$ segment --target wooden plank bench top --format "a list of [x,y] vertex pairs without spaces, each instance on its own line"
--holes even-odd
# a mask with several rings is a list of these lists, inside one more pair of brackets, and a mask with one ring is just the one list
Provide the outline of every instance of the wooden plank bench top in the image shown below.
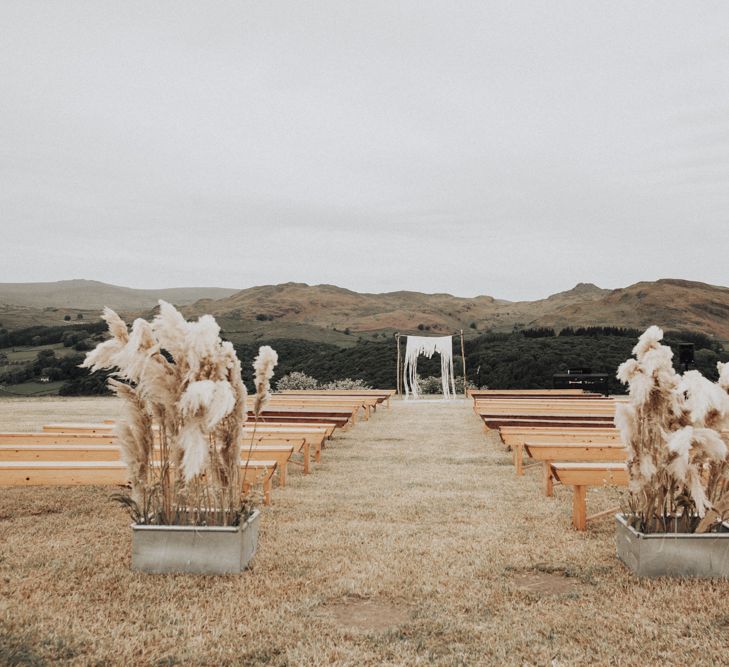
[[515,419],[536,418],[545,421],[560,421],[564,420],[587,421],[612,421],[614,414],[613,412],[606,413],[586,412],[585,413],[564,411],[557,412],[553,411],[536,412],[530,411],[502,410],[489,410],[478,413],[484,419],[493,417],[498,418]]
[[262,413],[281,413],[294,416],[302,416],[311,415],[315,417],[325,417],[329,416],[333,418],[340,418],[345,417],[349,418],[356,413],[356,408],[331,408],[322,406],[318,407],[295,407],[293,406],[284,408],[283,406],[279,408],[274,407],[272,408],[267,404],[263,409]]
[[[70,441],[71,436],[96,436],[114,439],[114,423],[94,423],[90,424],[78,423],[55,423],[43,425],[43,434],[49,434],[45,437],[53,437],[54,433],[60,442],[62,435]],[[328,438],[332,436],[337,425],[331,422],[310,422],[304,423],[287,421],[271,422],[259,421],[256,429],[260,431],[271,432],[275,429],[295,429],[317,432],[325,431]],[[253,428],[253,422],[249,419],[243,426],[244,431]],[[21,434],[11,435],[14,441],[29,437]]]
[[539,429],[530,431],[508,432],[503,427],[500,431],[501,439],[507,446],[512,448],[527,441],[541,442],[546,443],[550,442],[554,443],[565,442],[600,443],[621,442],[620,432],[613,432],[606,430],[602,432],[590,429],[573,429],[569,431],[556,429],[549,432]]
[[267,422],[258,422],[258,424],[246,423],[243,427],[244,433],[278,433],[313,433],[325,435],[331,432],[328,426],[324,424],[296,424],[286,423],[274,424]]
[[567,485],[585,485],[589,486],[612,485],[622,486],[627,485],[628,480],[627,471],[627,465],[623,463],[564,462],[556,462],[552,464],[555,478]]
[[322,399],[314,398],[310,399],[291,397],[273,397],[266,404],[266,409],[271,410],[278,409],[327,410],[351,410],[356,417],[361,409],[364,419],[367,420],[371,411],[375,408],[377,403],[376,399],[366,398],[362,399],[348,400],[326,401]]
[[0,462],[19,461],[43,461],[47,462],[66,461],[120,461],[120,449],[118,445],[110,444],[89,444],[85,445],[71,444],[42,445],[30,444],[20,444],[16,445],[0,445]]
[[551,462],[590,462],[594,461],[607,462],[625,462],[627,455],[627,450],[621,442],[603,443],[545,443],[526,441],[523,446],[525,454],[536,461],[543,463],[543,488],[546,496],[552,496],[554,479],[552,475]]
[[37,444],[111,444],[115,442],[116,438],[113,433],[96,434],[90,433],[85,433],[69,434],[58,432],[10,432],[6,433],[0,433],[0,444],[4,445]]
[[297,390],[291,389],[286,390],[277,390],[275,395],[286,395],[290,394],[295,395],[330,396],[374,396],[381,396],[383,397],[395,395],[396,389],[301,389]]
[[[564,442],[560,443],[536,442],[527,439],[526,441],[517,443],[513,446],[514,462],[517,475],[523,475],[524,468],[523,461],[524,454],[537,461],[566,461],[625,461],[628,452],[620,441],[600,443],[574,442],[570,443]],[[549,491],[546,495],[551,495],[551,472],[546,465],[545,470],[545,488]]]
[[375,398],[378,403],[385,403],[389,404],[390,398],[395,395],[395,390],[285,390],[275,392],[275,396],[291,396],[314,397],[338,397],[351,398],[349,397]]
[[[329,423],[334,423],[341,428],[346,428],[349,424],[354,423],[355,417],[353,413],[340,411],[334,412],[328,411],[324,412],[316,411],[284,410],[271,410],[263,409],[257,423],[274,422],[294,423],[298,422]],[[252,422],[254,415],[249,410],[247,423]]]
[[[323,429],[326,434],[327,438],[333,437],[338,425],[328,422],[272,422],[268,421],[262,422],[259,421],[255,429],[271,429],[267,432],[272,432],[276,429],[287,430],[297,429],[316,429],[320,431]],[[252,430],[255,423],[249,420],[242,427],[247,430]]]
[[[272,430],[276,428],[291,430],[293,428],[317,430],[318,431],[325,430],[328,438],[332,436],[337,428],[337,424],[333,422],[301,422],[297,421],[294,425],[292,422],[259,421],[256,427],[259,430],[267,429]],[[92,431],[100,429],[98,424],[75,424],[71,425],[71,429],[77,431],[74,433],[66,433],[65,428],[66,424],[51,424],[47,427],[54,429],[49,433],[63,433],[70,436],[74,435],[81,436],[89,436],[95,434],[87,432],[87,427]],[[115,424],[114,420],[109,420],[102,425],[102,429],[108,427],[109,432],[113,435],[113,428]],[[256,424],[255,420],[249,418],[243,425],[244,430],[253,428]]]
[[[304,474],[310,474],[310,456],[311,444],[306,438],[286,437],[277,436],[273,434],[267,435],[258,435],[257,433],[253,441],[255,446],[266,445],[264,446],[282,445],[293,448],[293,453],[302,455],[302,461],[289,459],[289,463],[302,466]],[[250,445],[250,438],[242,445],[242,456],[246,455],[247,449]]]
[[496,417],[495,416],[483,418],[484,424],[490,429],[495,430],[505,426],[529,426],[540,427],[549,426],[571,428],[584,428],[605,427],[609,428],[613,426],[613,420],[582,420],[570,418],[568,419],[547,419],[539,417],[525,418],[512,418]]
[[279,483],[281,487],[285,487],[287,480],[287,472],[288,464],[294,452],[294,447],[290,445],[260,445],[256,444],[252,449],[246,449],[240,453],[242,460],[249,458],[251,462],[265,462],[269,460],[274,460],[279,473]]
[[612,443],[548,443],[525,441],[524,446],[525,452],[532,458],[539,461],[624,461],[628,451],[623,444],[618,442]]
[[473,410],[478,414],[494,414],[525,415],[529,416],[547,414],[569,415],[573,414],[580,415],[584,414],[611,415],[615,414],[615,405],[587,405],[578,407],[574,406],[533,406],[491,405],[477,404]]
[[70,434],[76,433],[81,434],[89,433],[90,434],[108,434],[113,433],[114,424],[108,423],[92,423],[71,422],[67,423],[52,423],[43,425],[42,430],[51,433],[56,432]]
[[623,463],[582,463],[556,462],[550,464],[552,477],[565,485],[573,486],[573,509],[572,522],[575,529],[581,531],[586,529],[587,521],[604,515],[606,513],[600,513],[591,517],[586,516],[586,491],[589,486],[627,486],[628,482],[627,464]]
[[496,395],[515,396],[532,396],[536,395],[553,396],[598,395],[600,395],[593,392],[586,392],[582,389],[473,389],[468,391],[470,396],[492,396]]
[[326,433],[312,429],[306,430],[294,429],[286,430],[284,429],[268,432],[257,429],[254,434],[253,430],[249,431],[244,430],[243,437],[243,447],[250,442],[250,438],[259,439],[264,440],[266,436],[277,437],[281,437],[285,436],[299,440],[304,440],[306,448],[305,459],[305,471],[309,473],[309,452],[313,451],[314,459],[318,464],[321,460],[321,451],[325,446],[327,439]]
[[[10,446],[0,445],[0,462],[34,461],[51,463],[56,462],[92,462],[121,461],[121,448],[117,445],[22,445]],[[240,453],[243,460],[248,457],[250,451],[251,460],[260,461],[275,460],[278,466],[281,487],[286,485],[287,465],[296,448],[291,444],[263,444],[255,443],[252,449],[246,449]]]
[[[120,461],[48,462],[9,461],[0,463],[0,486],[57,486],[80,485],[126,485],[128,481],[126,465]],[[251,487],[261,483],[263,487],[264,504],[270,505],[271,480],[277,466],[276,460],[267,460],[263,461],[250,461],[246,469],[241,464],[241,471],[245,470],[244,491],[248,491]]]
[[279,405],[321,408],[365,409],[369,407],[374,407],[377,403],[377,399],[372,397],[356,397],[346,398],[324,397],[290,396],[273,394],[266,405]]
[[499,398],[480,398],[474,400],[474,405],[490,405],[495,406],[502,405],[532,407],[555,407],[553,406],[568,407],[608,406],[627,401],[623,398],[601,397],[597,398],[559,399],[530,399],[512,399],[501,397]]

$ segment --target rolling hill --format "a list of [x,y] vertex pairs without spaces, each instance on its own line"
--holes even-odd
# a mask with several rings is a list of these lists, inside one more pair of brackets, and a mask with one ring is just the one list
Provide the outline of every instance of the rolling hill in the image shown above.
[[7,329],[38,325],[55,325],[64,322],[64,317],[69,316],[73,322],[79,319],[96,319],[105,305],[122,312],[153,308],[160,298],[181,306],[206,298],[221,298],[237,293],[236,289],[216,288],[199,288],[137,289],[113,285],[91,280],[76,279],[53,282],[25,283],[0,283],[0,324]]
[[729,289],[686,280],[665,279],[654,282],[643,282],[621,289],[607,290],[588,283],[580,283],[573,289],[536,301],[510,302],[487,296],[465,298],[444,294],[427,294],[400,291],[381,294],[359,293],[329,285],[310,286],[299,282],[246,289],[223,299],[200,301],[183,308],[188,317],[209,312],[218,317],[225,328],[257,338],[264,334],[269,338],[275,330],[296,331],[297,326],[308,327],[309,333],[302,338],[311,339],[311,331],[339,333],[346,330],[357,336],[390,334],[396,331],[405,333],[448,334],[456,330],[509,332],[515,328],[552,327],[558,330],[567,326],[618,326],[640,328],[655,323],[669,329],[689,329],[703,332],[723,340],[729,340]]
[[234,289],[201,287],[156,289],[137,289],[113,285],[91,280],[74,279],[54,282],[26,283],[0,283],[0,304],[38,308],[68,308],[80,310],[97,310],[107,306],[119,310],[130,310],[154,307],[160,298],[178,305],[186,305],[205,298],[224,298],[238,291]]
[[678,279],[663,279],[653,282],[642,282],[615,290],[603,289],[589,283],[580,283],[570,290],[540,300],[512,302],[484,295],[472,298],[404,291],[375,294],[361,293],[331,285],[310,285],[292,282],[237,290],[218,288],[178,288],[163,290],[139,290],[90,281],[74,280],[55,283],[0,284],[0,322],[6,327],[61,323],[67,314],[72,321],[96,319],[102,306],[107,305],[131,317],[138,315],[149,316],[158,299],[162,298],[178,305],[189,318],[208,313],[215,315],[228,336],[237,342],[252,342],[263,339],[296,339],[333,343],[345,347],[354,345],[359,337],[376,338],[390,335],[395,332],[443,335],[462,329],[470,333],[490,331],[507,332],[520,328],[551,327],[558,330],[567,326],[617,326],[640,328],[655,323],[667,329],[689,329],[704,332],[722,340],[729,340],[729,288]]

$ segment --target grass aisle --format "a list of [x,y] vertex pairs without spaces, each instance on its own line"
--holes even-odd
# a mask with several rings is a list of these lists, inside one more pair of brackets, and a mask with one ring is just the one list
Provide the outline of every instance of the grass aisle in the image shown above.
[[[508,455],[494,435],[485,436],[467,401],[398,403],[336,439],[310,477],[293,470],[286,490],[274,490],[274,506],[264,512],[260,546],[251,572],[232,577],[146,576],[129,572],[130,544],[129,518],[108,500],[109,489],[3,489],[0,493],[0,664],[59,662],[79,664],[161,664],[380,665],[581,664],[722,663],[729,648],[729,583],[722,582],[635,581],[615,560],[612,523],[604,520],[582,535],[569,529],[570,493],[558,488],[554,499],[542,498],[536,469],[517,479]],[[73,403],[43,400],[35,416],[26,404],[18,415],[23,424],[73,418]],[[115,411],[113,401],[83,402],[84,418],[100,418]],[[591,494],[587,501],[597,511],[615,503],[608,491]],[[8,403],[0,402],[0,423],[9,428]]]

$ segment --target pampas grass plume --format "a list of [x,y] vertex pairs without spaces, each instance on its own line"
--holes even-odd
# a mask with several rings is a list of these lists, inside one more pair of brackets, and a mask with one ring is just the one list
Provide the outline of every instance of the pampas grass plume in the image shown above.
[[270,397],[270,381],[274,373],[274,368],[278,362],[278,356],[275,350],[269,346],[260,346],[259,353],[253,364],[255,375],[254,380],[256,388],[256,396],[254,406],[254,415],[259,416],[263,407]]

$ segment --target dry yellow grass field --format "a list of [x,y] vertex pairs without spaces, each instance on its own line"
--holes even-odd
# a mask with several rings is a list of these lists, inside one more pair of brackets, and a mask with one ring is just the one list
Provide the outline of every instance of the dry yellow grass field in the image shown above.
[[[398,403],[336,439],[312,474],[305,477],[293,469],[287,489],[274,491],[274,506],[264,511],[259,547],[250,572],[230,577],[152,576],[130,572],[130,518],[109,500],[110,488],[0,489],[0,664],[246,665],[566,665],[727,664],[729,660],[729,581],[637,580],[616,561],[612,521],[600,521],[583,534],[570,530],[570,492],[557,488],[553,499],[542,498],[536,469],[518,479],[496,435],[485,436],[467,401]],[[52,420],[98,419],[118,414],[114,399],[0,401],[0,430],[28,429]],[[589,495],[590,509],[601,510],[615,503],[615,494],[606,490]]]

